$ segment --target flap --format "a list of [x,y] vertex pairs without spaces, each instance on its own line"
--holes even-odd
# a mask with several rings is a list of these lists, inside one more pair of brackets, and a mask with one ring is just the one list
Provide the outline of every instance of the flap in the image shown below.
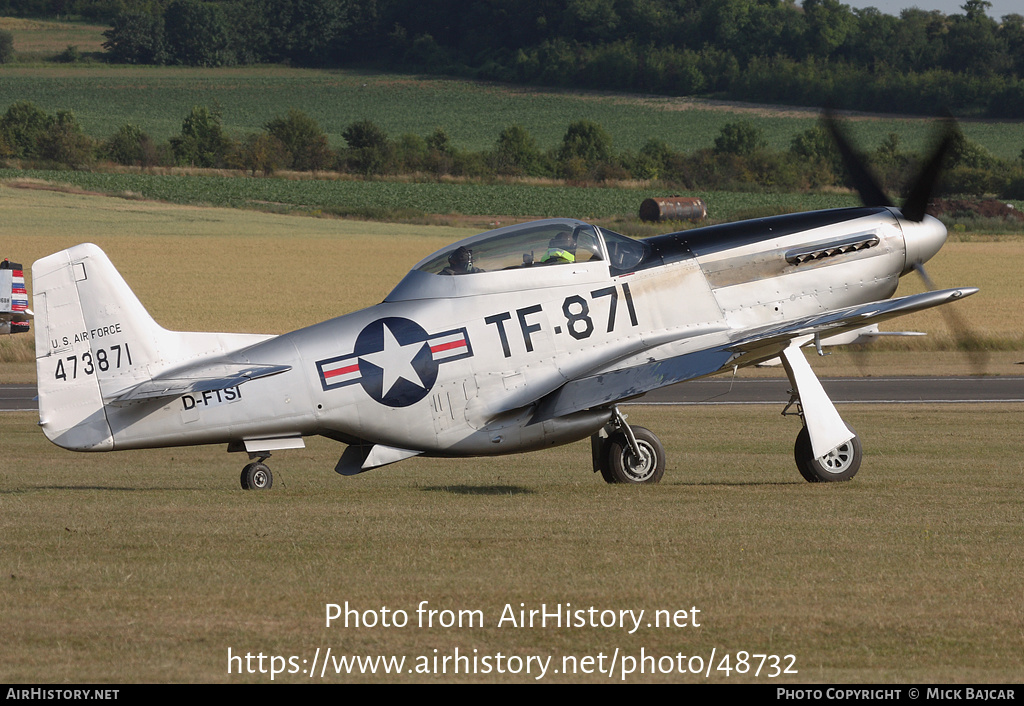
[[422,451],[397,448],[379,444],[374,445],[364,444],[354,444],[347,447],[335,468],[335,472],[347,476],[355,475],[381,466],[393,463],[421,454]]

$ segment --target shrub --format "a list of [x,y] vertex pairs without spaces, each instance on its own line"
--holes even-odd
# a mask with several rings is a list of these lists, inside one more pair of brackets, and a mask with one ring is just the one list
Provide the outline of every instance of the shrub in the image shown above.
[[380,174],[386,171],[393,157],[393,148],[385,131],[371,121],[363,120],[351,124],[343,131],[342,135],[348,145],[348,150],[344,156],[344,160],[350,168],[364,174]]
[[947,157],[946,164],[951,167],[964,167],[976,169],[992,169],[995,165],[996,159],[990,152],[977,143],[965,137],[961,132],[957,131],[954,136]]
[[278,169],[291,162],[292,157],[284,143],[272,134],[266,132],[247,135],[239,146],[233,158],[234,165],[251,172],[254,177],[259,170],[264,176],[270,176]]
[[1009,175],[1007,183],[1000,195],[1001,198],[1008,199],[1024,200],[1024,173],[1017,169],[1013,174]]
[[12,62],[14,58],[14,52],[13,35],[11,32],[4,30],[0,30],[0,64]]
[[495,170],[500,174],[517,175],[539,175],[543,174],[542,156],[535,139],[524,126],[513,124],[503,129],[497,140],[494,155]]
[[82,61],[83,57],[77,46],[71,45],[67,45],[67,47],[60,53],[55,56],[55,61],[59,63],[78,63]]
[[822,162],[835,172],[839,172],[842,167],[842,159],[834,139],[823,125],[817,124],[796,135],[791,142],[789,151],[794,156],[803,160]]
[[634,177],[641,179],[649,179],[653,180],[661,178],[667,173],[669,164],[673,161],[674,153],[665,141],[658,139],[649,139],[643,146],[637,156],[633,159],[630,171]]
[[419,135],[407,133],[400,136],[396,143],[396,157],[399,169],[403,172],[410,173],[422,171],[427,163],[429,150],[425,139]]
[[164,22],[162,16],[141,12],[125,12],[114,17],[112,28],[103,33],[107,39],[102,46],[109,52],[111,61],[115,63],[142,64],[161,64],[166,62],[167,56],[164,34]]
[[95,161],[96,142],[84,133],[79,123],[71,111],[59,111],[40,138],[39,145],[39,156],[77,169],[89,166]]
[[347,126],[342,134],[348,146],[353,149],[376,148],[381,148],[385,146],[388,140],[387,133],[373,122],[368,120],[361,120]]
[[443,127],[437,127],[426,139],[426,144],[429,150],[435,151],[444,154],[450,155],[454,153],[454,148],[447,133]]
[[212,111],[204,106],[194,106],[189,114],[183,121],[180,135],[170,138],[171,147],[177,164],[204,167],[218,167],[224,165],[228,154],[232,146],[230,139],[222,132],[220,111]]
[[742,120],[734,123],[728,123],[723,126],[719,136],[715,140],[715,152],[719,154],[726,154],[744,156],[749,156],[767,147],[767,142],[764,136],[763,130],[750,121]]
[[578,158],[589,164],[609,161],[611,157],[611,138],[605,130],[598,124],[588,120],[580,120],[570,124],[563,138],[563,142],[559,155],[559,161],[566,162],[573,158]]
[[994,174],[989,170],[984,168],[965,166],[956,166],[942,173],[940,193],[947,195],[983,196],[992,193],[996,193],[1003,190],[1001,186],[994,183]]
[[284,164],[300,171],[319,171],[328,167],[333,158],[326,135],[315,120],[302,111],[294,108],[289,110],[286,116],[275,118],[266,124],[266,131],[281,143],[290,157]]
[[31,158],[39,156],[39,143],[54,119],[33,103],[29,101],[17,101],[11,105],[0,119],[0,132],[10,151],[12,156],[19,158]]
[[159,162],[156,146],[152,139],[138,127],[130,124],[125,124],[107,142],[104,146],[103,151],[108,158],[117,163],[128,166],[153,166]]

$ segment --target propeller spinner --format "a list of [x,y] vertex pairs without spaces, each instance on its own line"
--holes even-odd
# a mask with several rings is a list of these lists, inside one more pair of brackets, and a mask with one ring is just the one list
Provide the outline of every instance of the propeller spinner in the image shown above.
[[[940,250],[947,237],[946,228],[939,220],[925,213],[931,199],[947,154],[959,135],[959,130],[953,118],[945,118],[940,122],[935,146],[923,164],[902,207],[892,209],[899,221],[903,232],[906,250],[906,264],[902,275],[914,270],[920,275],[926,288],[932,292],[937,288],[923,266]],[[831,111],[826,109],[822,117],[823,123],[833,138],[856,190],[865,206],[893,207],[894,203],[875,178],[864,161],[854,150],[844,128]],[[978,375],[985,371],[988,355],[981,347],[979,337],[955,308],[942,306],[941,311],[959,346],[967,351],[972,368]]]

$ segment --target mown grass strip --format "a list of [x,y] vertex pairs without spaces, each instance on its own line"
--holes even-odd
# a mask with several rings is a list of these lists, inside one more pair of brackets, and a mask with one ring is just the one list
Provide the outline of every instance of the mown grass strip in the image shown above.
[[[801,481],[792,463],[792,440],[798,424],[773,408],[628,408],[631,421],[657,430],[669,451],[669,470],[659,487],[609,487],[590,471],[587,443],[491,460],[416,459],[350,479],[330,472],[343,445],[314,438],[306,450],[274,455],[275,489],[247,494],[236,487],[242,459],[219,446],[89,455],[60,451],[44,439],[31,414],[0,414],[7,461],[0,469],[0,556],[5,557],[2,616],[7,650],[0,674],[8,682],[269,682],[269,674],[228,674],[228,651],[311,657],[316,646],[340,654],[450,655],[452,651],[547,656],[612,654],[703,655],[744,652],[795,655],[798,674],[771,679],[711,669],[714,683],[1015,682],[1024,669],[1019,588],[1024,578],[1024,528],[1019,520],[1019,405],[957,406],[844,407],[843,414],[864,438],[866,462],[852,483],[813,485]],[[532,628],[496,625],[506,605],[531,609],[559,604],[613,610],[699,609],[700,628]],[[325,603],[349,603],[360,611],[414,610],[425,599],[428,609],[479,609],[487,621],[481,628],[325,627]],[[329,674],[323,681],[533,681],[526,674],[355,676]],[[609,681],[607,674],[559,674],[547,680]],[[648,675],[625,680],[705,681],[693,675]],[[276,681],[311,681],[299,673],[278,675]]]

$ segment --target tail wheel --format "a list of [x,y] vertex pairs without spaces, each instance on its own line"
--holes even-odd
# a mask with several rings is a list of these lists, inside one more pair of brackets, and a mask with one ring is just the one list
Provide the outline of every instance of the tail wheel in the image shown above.
[[267,490],[271,488],[273,484],[273,478],[271,470],[264,464],[259,462],[255,462],[247,465],[242,469],[240,481],[241,485],[244,490]]
[[640,452],[639,458],[634,454],[624,433],[618,432],[612,435],[602,446],[601,452],[604,457],[601,464],[602,477],[609,483],[657,483],[662,479],[666,464],[665,451],[659,439],[648,429],[634,425],[631,429],[636,439]]
[[830,482],[850,480],[858,472],[863,455],[860,439],[856,436],[820,458],[814,457],[808,430],[804,426],[797,437],[794,449],[794,455],[797,467],[803,478],[809,482]]

